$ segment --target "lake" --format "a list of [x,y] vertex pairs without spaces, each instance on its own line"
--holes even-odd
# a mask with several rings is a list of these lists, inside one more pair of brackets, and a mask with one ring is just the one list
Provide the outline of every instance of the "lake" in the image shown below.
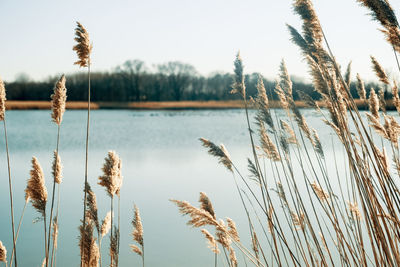
[[[141,266],[141,258],[130,251],[129,244],[133,243],[131,235],[134,203],[140,208],[144,229],[145,255],[146,266],[212,266],[214,261],[214,256],[208,248],[201,232],[186,225],[188,218],[180,215],[177,208],[169,199],[186,200],[196,205],[200,191],[206,192],[213,203],[218,218],[230,217],[236,222],[245,244],[249,246],[247,221],[231,175],[215,158],[209,156],[197,138],[202,137],[209,139],[218,144],[223,143],[231,154],[232,158],[244,175],[248,177],[247,164],[247,157],[251,157],[250,142],[243,110],[160,111],[102,110],[96,110],[91,113],[91,128],[89,150],[89,182],[97,196],[100,216],[101,220],[109,210],[109,199],[104,189],[97,184],[104,158],[109,150],[114,150],[122,157],[123,186],[121,190],[121,233],[120,266]],[[59,151],[63,166],[63,181],[61,185],[61,204],[57,261],[58,266],[79,266],[78,229],[82,215],[85,151],[86,119],[86,111],[66,111],[62,125]],[[51,184],[51,164],[56,142],[57,126],[51,122],[50,111],[7,111],[7,122],[13,182],[16,219],[17,223],[24,204],[24,191],[31,167],[30,158],[35,155],[43,167],[50,200]],[[18,243],[18,261],[21,266],[40,266],[44,256],[43,247],[43,222],[33,223],[38,214],[29,204],[22,226]],[[1,181],[0,194],[0,230],[0,238],[11,253],[12,241],[10,228],[8,184],[4,140],[0,138],[0,177]],[[337,143],[336,138],[331,138],[332,132],[312,110],[303,110],[309,124],[316,128],[324,144],[327,148],[326,157],[330,157],[331,140]],[[102,244],[103,266],[109,264],[107,235]],[[283,110],[277,110],[278,115],[284,115]],[[238,258],[242,261],[242,257],[237,250]]]

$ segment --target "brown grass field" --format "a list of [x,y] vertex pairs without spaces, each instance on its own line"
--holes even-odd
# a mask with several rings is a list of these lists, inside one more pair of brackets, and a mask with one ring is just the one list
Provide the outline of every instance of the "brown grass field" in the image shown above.
[[[229,109],[244,108],[243,101],[237,100],[232,100],[228,101],[175,101],[153,102],[91,102],[91,109],[125,109],[148,110],[174,110],[197,109]],[[45,109],[50,109],[51,105],[50,101],[15,101],[11,100],[6,102],[6,108],[9,110],[22,110]],[[79,101],[67,101],[66,105],[68,109],[87,109],[87,102]],[[355,101],[359,109],[365,109],[365,104],[357,98]],[[271,108],[280,108],[278,101],[270,101]],[[296,103],[299,107],[306,108],[305,102],[300,101],[296,101]],[[387,101],[387,108],[392,110],[393,106],[391,101]],[[322,107],[324,107],[323,101],[316,102]]]

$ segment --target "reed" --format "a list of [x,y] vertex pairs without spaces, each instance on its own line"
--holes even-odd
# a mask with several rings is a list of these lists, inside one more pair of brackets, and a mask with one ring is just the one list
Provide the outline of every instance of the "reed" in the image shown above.
[[[86,141],[85,150],[85,165],[84,186],[84,190],[88,181],[88,163],[89,141],[90,119],[91,100],[90,102],[91,90],[91,81],[90,77],[91,71],[90,72],[91,62],[90,57],[92,49],[92,45],[90,42],[89,33],[81,23],[77,22],[77,26],[75,29],[75,41],[78,43],[72,49],[77,52],[78,60],[73,64],[79,65],[79,67],[87,67],[88,75],[88,90],[87,113]],[[86,220],[86,208],[87,194],[85,189],[84,192],[84,206],[82,223],[82,227],[85,228]],[[83,267],[83,263],[81,258],[81,267]],[[85,255],[81,255],[82,258]]]
[[109,151],[106,158],[105,157],[105,162],[102,168],[103,175],[98,178],[99,180],[98,184],[104,187],[111,200],[111,218],[110,222],[111,226],[110,241],[110,246],[111,266],[118,266],[118,257],[119,231],[119,227],[114,227],[113,222],[113,213],[114,199],[114,195],[119,194],[122,184],[123,178],[121,172],[121,161],[119,157],[115,151]]
[[[9,153],[8,142],[5,111],[6,92],[4,83],[2,79],[0,77],[0,121],[3,121],[4,130],[4,134],[6,149],[7,162],[8,178],[9,189],[10,205],[11,227],[12,227],[13,249],[13,251],[15,255],[14,261],[15,265],[15,267],[17,267],[17,260],[16,241],[15,234],[14,211],[13,192],[12,185],[12,181],[10,163],[10,158]],[[10,263],[11,267],[12,265],[12,260]]]
[[134,241],[139,245],[140,245],[140,249],[137,245],[131,244],[130,243],[130,247],[132,251],[141,256],[142,260],[142,266],[144,267],[144,246],[143,231],[143,227],[140,214],[138,207],[134,204],[134,216],[132,222],[131,221],[133,228],[132,234],[133,240]]
[[[62,181],[62,169],[61,160],[59,154],[60,130],[64,112],[65,112],[66,100],[67,96],[66,92],[67,90],[65,85],[66,81],[65,75],[62,75],[56,83],[54,88],[54,92],[51,96],[52,113],[51,114],[52,121],[57,125],[57,134],[56,149],[54,152],[54,160],[52,166],[53,184],[52,189],[52,193],[50,213],[49,221],[48,246],[47,251],[50,251],[51,236],[51,226],[54,225],[53,216],[54,203],[55,199],[56,184],[57,184],[58,194],[58,198],[59,200],[60,189],[60,185]],[[58,232],[58,229],[59,201],[58,200],[56,209],[57,217],[57,221],[56,223]],[[55,242],[57,241],[53,239],[53,243],[52,248],[53,254],[56,249]],[[48,266],[49,258],[48,260],[49,254],[46,260],[46,266]],[[53,261],[53,256],[52,257],[52,263]],[[56,237],[54,234],[53,237]]]
[[42,168],[38,160],[34,157],[32,157],[32,168],[30,172],[30,177],[27,182],[27,186],[25,190],[26,195],[31,201],[32,206],[39,212],[44,223],[44,242],[45,260],[45,264],[48,265],[47,229],[46,224],[46,211],[47,197],[48,197],[47,193],[47,189],[45,185],[45,180]]

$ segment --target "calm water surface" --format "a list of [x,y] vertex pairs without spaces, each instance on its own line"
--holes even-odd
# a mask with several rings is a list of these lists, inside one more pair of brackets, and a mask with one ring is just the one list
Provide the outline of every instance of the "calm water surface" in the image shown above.
[[[116,150],[122,159],[124,181],[121,193],[121,235],[120,266],[140,266],[140,257],[130,252],[129,244],[133,242],[130,235],[133,204],[137,204],[140,209],[144,226],[146,266],[213,266],[213,255],[207,247],[204,238],[198,229],[193,229],[185,225],[187,218],[182,217],[175,206],[168,200],[173,198],[196,203],[200,191],[206,192],[212,200],[218,217],[222,218],[230,217],[236,221],[244,237],[248,235],[246,220],[233,182],[232,175],[202,148],[198,138],[203,136],[218,144],[223,142],[242,171],[247,176],[246,158],[251,156],[248,134],[243,111],[239,110],[207,111],[144,111],[100,110],[92,112],[89,163],[89,181],[98,198],[99,215],[102,219],[109,209],[109,200],[104,189],[97,184],[104,158],[109,150]],[[57,262],[58,266],[79,266],[78,227],[83,211],[82,207],[85,151],[86,111],[66,111],[61,130],[60,154],[64,167],[64,177],[61,186],[61,207]],[[56,125],[51,122],[49,111],[7,111],[7,117],[12,174],[14,182],[16,220],[18,221],[24,202],[24,191],[29,174],[31,157],[36,155],[43,168],[50,197],[51,164],[56,142]],[[43,249],[43,222],[32,223],[38,215],[29,204],[22,226],[18,242],[19,266],[40,266],[44,256]],[[0,138],[0,204],[0,238],[11,253],[11,240],[8,187],[4,141]],[[331,132],[311,110],[304,110],[308,122],[319,131],[322,141],[331,144]],[[108,238],[104,238],[102,247],[104,264],[108,264]]]

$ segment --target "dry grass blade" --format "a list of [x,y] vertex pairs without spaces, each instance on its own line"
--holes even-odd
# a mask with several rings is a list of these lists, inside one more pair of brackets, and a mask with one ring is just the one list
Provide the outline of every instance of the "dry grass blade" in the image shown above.
[[74,63],[75,64],[80,66],[81,67],[86,67],[90,65],[90,54],[92,49],[92,45],[90,43],[89,34],[82,24],[76,21],[77,25],[77,26],[75,30],[75,36],[76,34],[75,40],[77,43],[73,48],[73,50],[77,53],[79,60]]
[[47,200],[47,190],[45,185],[45,181],[43,171],[36,157],[33,157],[31,163],[32,161],[32,168],[30,172],[30,178],[27,183],[27,186],[25,190],[26,195],[31,199],[32,206],[43,216],[45,215],[45,212]]
[[54,122],[58,125],[60,125],[62,121],[63,115],[65,111],[66,99],[67,98],[66,91],[67,91],[65,86],[66,80],[65,75],[62,75],[55,85],[54,89],[54,93],[51,96],[51,100],[52,112],[51,116],[53,121]]

